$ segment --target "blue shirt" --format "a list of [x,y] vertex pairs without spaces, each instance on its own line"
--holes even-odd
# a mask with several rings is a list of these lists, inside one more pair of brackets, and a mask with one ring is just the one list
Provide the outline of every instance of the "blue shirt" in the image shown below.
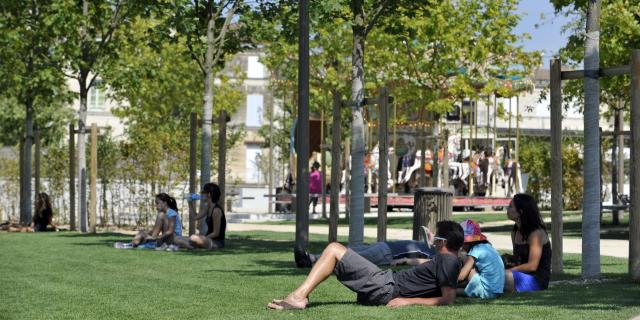
[[170,208],[167,211],[167,218],[169,219],[176,216],[176,220],[174,226],[174,235],[177,236],[182,236],[182,226],[180,216],[176,211]]
[[495,293],[503,293],[505,274],[504,264],[498,252],[488,243],[482,243],[474,246],[468,254],[476,259],[475,266],[478,271],[482,285],[488,292]]

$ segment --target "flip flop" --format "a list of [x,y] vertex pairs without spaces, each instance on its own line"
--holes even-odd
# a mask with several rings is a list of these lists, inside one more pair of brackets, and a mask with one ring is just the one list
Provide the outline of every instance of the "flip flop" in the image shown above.
[[268,309],[277,310],[302,310],[306,308],[304,307],[299,307],[291,304],[283,300],[278,300],[274,299],[273,302],[268,304],[267,307]]

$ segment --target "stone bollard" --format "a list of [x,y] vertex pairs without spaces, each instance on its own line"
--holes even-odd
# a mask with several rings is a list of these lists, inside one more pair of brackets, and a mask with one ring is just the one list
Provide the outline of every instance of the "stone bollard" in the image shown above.
[[419,230],[421,226],[427,226],[434,234],[436,231],[436,222],[444,220],[450,220],[452,216],[452,208],[453,190],[449,189],[435,188],[418,188],[414,194],[414,199],[413,234],[413,240],[422,240],[420,234]]

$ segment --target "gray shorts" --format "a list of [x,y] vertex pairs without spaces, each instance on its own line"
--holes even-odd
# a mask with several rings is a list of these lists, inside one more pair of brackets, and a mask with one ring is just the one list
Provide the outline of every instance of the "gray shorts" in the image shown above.
[[386,305],[394,296],[394,291],[395,283],[392,270],[382,270],[372,263],[356,253],[351,249],[347,249],[347,251],[340,261],[336,265],[334,272],[341,283],[353,291],[357,293],[357,303],[365,305]]

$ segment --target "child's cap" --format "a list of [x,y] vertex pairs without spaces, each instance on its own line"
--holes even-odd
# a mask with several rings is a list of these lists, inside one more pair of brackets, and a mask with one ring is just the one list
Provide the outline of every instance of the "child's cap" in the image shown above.
[[464,231],[464,243],[471,242],[482,241],[487,240],[487,237],[481,233],[480,227],[478,223],[472,220],[466,220],[460,223],[460,224]]

